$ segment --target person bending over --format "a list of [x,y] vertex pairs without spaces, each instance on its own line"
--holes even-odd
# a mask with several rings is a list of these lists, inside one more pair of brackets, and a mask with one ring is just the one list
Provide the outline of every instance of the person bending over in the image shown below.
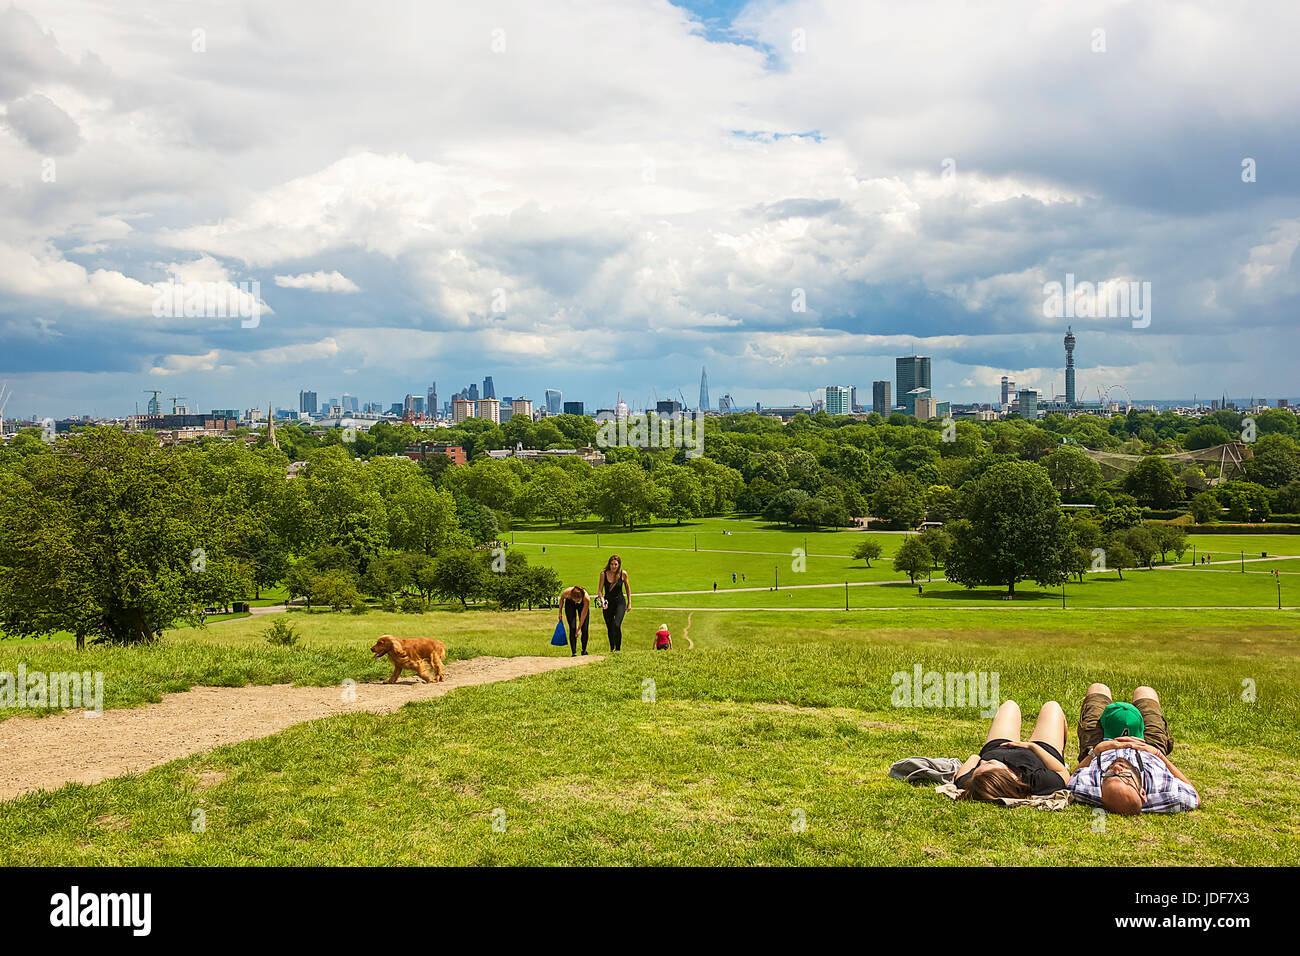
[[587,655],[589,623],[590,597],[581,586],[575,585],[562,591],[560,602],[561,616],[567,620],[571,656],[577,656],[577,642],[579,627],[581,632],[582,655]]

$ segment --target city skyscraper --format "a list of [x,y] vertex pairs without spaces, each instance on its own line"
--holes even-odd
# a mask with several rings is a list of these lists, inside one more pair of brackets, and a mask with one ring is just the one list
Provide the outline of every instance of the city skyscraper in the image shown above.
[[427,414],[431,417],[435,416],[439,409],[436,380],[430,384],[427,394]]
[[1064,341],[1066,351],[1065,390],[1065,402],[1071,406],[1075,404],[1075,371],[1074,358],[1075,338],[1072,333],[1072,328],[1067,325],[1067,332]]
[[548,415],[558,415],[562,413],[562,391],[557,389],[545,389],[545,407]]
[[872,411],[887,418],[892,412],[891,389],[891,383],[887,381],[874,381],[872,387],[873,400]]
[[485,399],[495,399],[496,397],[493,379],[490,375],[484,377],[483,384],[483,392],[482,397]]
[[1026,389],[1019,389],[1017,394],[1018,402],[1018,413],[1022,419],[1037,420],[1038,390]]
[[1006,376],[1002,376],[1001,381],[1001,396],[1000,403],[1003,410],[1009,408],[1011,403],[1015,402],[1016,394],[1016,387],[1015,382]]
[[733,411],[734,401],[730,394],[726,393],[720,398],[718,410],[720,414],[724,415],[729,414]]
[[850,386],[850,412],[857,412],[861,406],[858,404],[857,386]]
[[708,388],[707,374],[705,369],[702,365],[700,387],[699,410],[704,411],[708,410],[710,406],[710,402]]
[[302,390],[300,393],[300,403],[299,412],[312,415],[316,415],[318,410],[318,401],[317,394],[313,391]]
[[469,385],[464,394],[471,401],[477,402],[480,398],[477,382],[473,384]]
[[850,400],[852,391],[846,386],[827,385],[825,389],[825,410],[830,415],[845,415],[851,412]]
[[906,356],[896,358],[896,395],[904,397],[917,388],[931,389],[931,358],[924,356]]

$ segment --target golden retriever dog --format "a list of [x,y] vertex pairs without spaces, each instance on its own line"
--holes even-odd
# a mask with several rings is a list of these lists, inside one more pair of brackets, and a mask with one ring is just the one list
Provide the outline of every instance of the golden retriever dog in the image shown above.
[[[424,638],[399,640],[389,635],[383,635],[371,649],[376,659],[387,656],[394,668],[393,673],[384,683],[394,684],[403,670],[414,670],[424,682],[445,680],[446,670],[444,663],[447,647],[438,639]],[[430,677],[426,671],[426,665],[432,665],[434,678]]]

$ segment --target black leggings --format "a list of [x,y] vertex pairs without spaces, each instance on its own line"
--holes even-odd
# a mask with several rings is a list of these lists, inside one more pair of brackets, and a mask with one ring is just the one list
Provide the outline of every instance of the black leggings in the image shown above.
[[614,592],[619,594],[619,600],[607,600],[607,604],[603,611],[604,620],[607,628],[611,651],[617,651],[621,650],[622,633],[621,629],[623,618],[627,609],[627,604],[622,598],[621,592]]
[[[568,629],[569,641],[572,653],[576,655],[577,651],[577,637],[578,625],[577,620],[581,610],[581,605],[574,605],[566,599],[564,603]],[[582,650],[585,654],[587,650],[589,632],[589,615],[582,621],[581,630],[581,638]]]

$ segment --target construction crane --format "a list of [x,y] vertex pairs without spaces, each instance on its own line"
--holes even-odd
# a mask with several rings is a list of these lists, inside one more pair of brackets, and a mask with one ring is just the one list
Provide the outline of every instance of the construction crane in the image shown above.
[[168,398],[173,404],[173,414],[177,414],[177,403],[181,401],[185,401],[187,397],[181,396],[173,396]]
[[149,414],[159,414],[161,410],[158,401],[158,397],[161,393],[161,390],[151,389],[145,389],[141,392],[147,393],[151,393],[153,397],[150,403],[147,407]]

